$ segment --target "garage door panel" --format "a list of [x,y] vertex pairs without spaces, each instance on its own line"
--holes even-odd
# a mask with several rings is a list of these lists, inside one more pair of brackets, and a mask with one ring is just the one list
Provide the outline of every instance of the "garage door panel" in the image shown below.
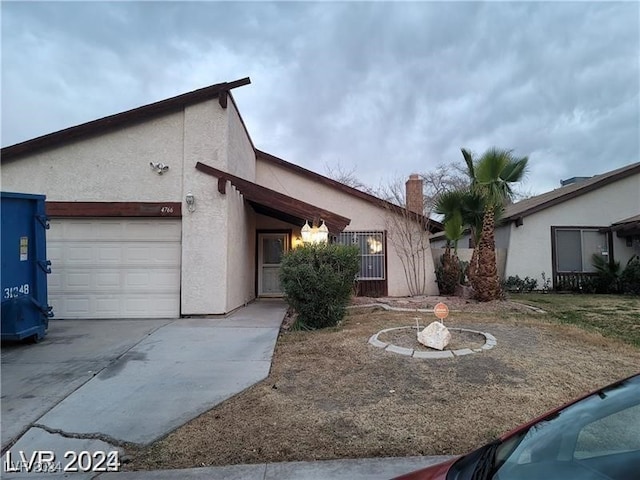
[[155,270],[153,276],[153,285],[157,288],[162,289],[166,291],[169,287],[170,288],[177,283],[180,284],[180,277],[179,273],[172,269],[168,269],[166,270]]
[[78,296],[66,295],[62,296],[53,294],[49,296],[49,300],[53,308],[54,313],[59,311],[63,311],[74,318],[85,318],[85,316],[90,310],[90,299],[84,296]]
[[163,291],[165,292],[170,291],[171,287],[180,281],[179,275],[177,275],[175,271],[169,270],[165,270],[151,269],[146,272],[132,271],[124,272],[124,279],[123,283],[125,289],[141,290],[148,291],[154,291],[164,287]]
[[67,287],[74,289],[84,288],[86,286],[90,286],[92,282],[91,276],[89,272],[81,272],[79,273],[69,273],[63,278],[65,279],[64,284]]
[[101,293],[120,294],[132,290],[136,292],[152,292],[157,289],[162,289],[163,293],[174,293],[180,281],[180,276],[176,269],[168,268],[163,269],[155,268],[150,268],[145,271],[135,268],[124,268],[98,272],[85,270],[81,271],[69,270],[50,276],[48,284],[51,293],[56,294],[63,290],[67,293],[76,293],[80,292],[97,294]]
[[175,219],[53,219],[51,229],[52,235],[48,236],[48,255],[52,262],[52,273],[49,277],[50,300],[57,318],[165,318],[179,316],[180,302],[181,222]]
[[137,238],[146,239],[150,237],[148,232],[152,231],[162,238],[168,240],[180,241],[181,237],[181,227],[177,222],[160,224],[151,220],[147,222],[143,221],[133,221],[124,224],[125,234],[128,238],[136,239]]
[[95,248],[96,254],[96,260],[97,266],[106,265],[120,265],[123,261],[123,246],[116,243],[112,245],[106,245],[100,246]]
[[130,265],[140,265],[169,266],[173,267],[180,265],[181,257],[181,251],[174,246],[180,243],[172,243],[174,244],[138,245],[125,245],[123,255],[123,262]]
[[94,279],[94,284],[96,289],[102,289],[107,288],[113,290],[119,288],[120,284],[120,279],[121,275],[119,271],[115,271],[111,272],[99,272],[95,274]]
[[90,245],[81,245],[76,244],[72,245],[63,245],[62,262],[65,264],[76,264],[85,265],[91,263],[95,263],[95,258],[94,251]]
[[48,288],[49,293],[53,290],[59,290],[62,286],[62,279],[61,275],[52,271],[52,273],[48,275],[47,280]]
[[123,309],[121,308],[122,298],[113,296],[95,295],[94,300],[95,304],[94,308],[97,318],[116,318],[120,317]]
[[[53,263],[59,264],[62,262],[63,250],[62,246],[54,246],[47,244],[47,259]],[[51,240],[48,241],[51,242]]]

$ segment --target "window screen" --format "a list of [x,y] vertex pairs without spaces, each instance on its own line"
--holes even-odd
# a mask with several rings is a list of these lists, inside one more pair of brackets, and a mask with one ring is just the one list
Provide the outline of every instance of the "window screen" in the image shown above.
[[359,280],[381,280],[385,278],[385,251],[384,232],[374,231],[366,232],[360,231],[358,232],[344,232],[338,235],[335,243],[346,245],[354,245],[358,247],[360,251],[360,267]]
[[607,259],[608,251],[607,235],[596,230],[580,229],[556,229],[556,266],[558,272],[594,272],[595,269],[592,264],[592,254],[597,254],[602,255]]
[[561,272],[582,272],[581,238],[581,234],[580,230],[556,230],[556,244],[557,270]]

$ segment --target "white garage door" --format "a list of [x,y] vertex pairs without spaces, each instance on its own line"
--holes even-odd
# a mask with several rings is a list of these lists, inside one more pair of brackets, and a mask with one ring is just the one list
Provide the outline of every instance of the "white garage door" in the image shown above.
[[51,229],[47,231],[47,253],[52,272],[48,277],[49,301],[56,318],[174,318],[179,316],[180,310],[181,224],[179,219],[84,218],[80,219],[51,219]]

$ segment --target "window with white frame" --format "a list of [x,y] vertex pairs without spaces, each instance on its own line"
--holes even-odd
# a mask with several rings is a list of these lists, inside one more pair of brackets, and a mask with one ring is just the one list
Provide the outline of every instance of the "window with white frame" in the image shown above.
[[360,251],[360,266],[359,280],[385,280],[385,241],[384,232],[380,231],[353,231],[353,232],[341,232],[336,239],[336,243],[346,245],[354,245],[358,247]]
[[555,234],[556,272],[576,272],[587,273],[596,271],[592,264],[592,257],[594,253],[602,256],[607,260],[609,253],[607,233],[601,233],[599,229],[571,228],[555,228]]

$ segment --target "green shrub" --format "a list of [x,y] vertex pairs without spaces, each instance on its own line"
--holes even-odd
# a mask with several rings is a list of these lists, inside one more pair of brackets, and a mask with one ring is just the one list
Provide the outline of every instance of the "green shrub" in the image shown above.
[[623,293],[629,294],[640,295],[640,255],[634,255],[628,262],[620,277],[621,284]]
[[280,279],[288,304],[295,309],[298,315],[296,327],[310,329],[322,328],[336,325],[344,318],[346,307],[353,292],[356,276],[360,270],[359,248],[353,246],[318,244],[320,245],[305,245],[290,251],[284,255],[280,272]]
[[537,288],[537,279],[533,279],[527,276],[523,280],[517,275],[515,276],[509,276],[503,283],[503,289],[509,292],[531,292]]
[[466,284],[466,277],[465,273],[469,262],[462,262],[456,255],[452,254],[447,258],[444,254],[441,255],[436,264],[436,271],[435,269],[436,280],[441,295],[453,295],[457,286]]
[[620,290],[619,280],[620,276],[620,262],[610,262],[608,258],[605,258],[601,255],[594,253],[592,256],[592,264],[596,270],[596,276],[590,280],[588,287],[589,289],[585,291],[585,286],[582,286],[586,293],[618,293]]

